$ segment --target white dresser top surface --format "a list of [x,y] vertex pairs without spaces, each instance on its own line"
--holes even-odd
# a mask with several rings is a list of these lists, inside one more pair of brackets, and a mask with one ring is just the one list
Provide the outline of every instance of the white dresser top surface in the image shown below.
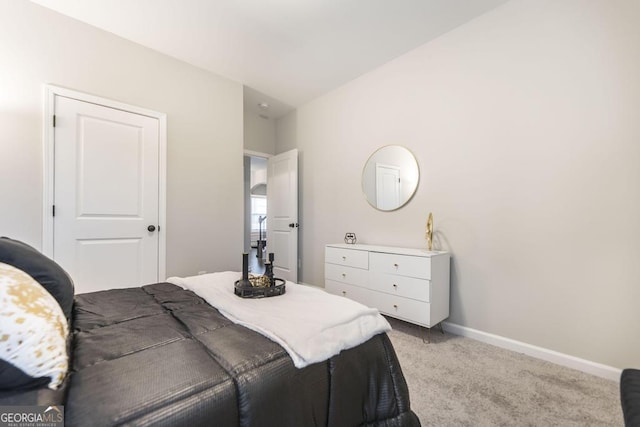
[[344,249],[359,250],[372,252],[389,253],[404,255],[419,256],[423,257],[448,256],[450,252],[442,251],[428,251],[427,249],[413,248],[408,248],[385,246],[362,244],[353,244],[337,243],[335,244],[327,244],[326,247],[331,247]]

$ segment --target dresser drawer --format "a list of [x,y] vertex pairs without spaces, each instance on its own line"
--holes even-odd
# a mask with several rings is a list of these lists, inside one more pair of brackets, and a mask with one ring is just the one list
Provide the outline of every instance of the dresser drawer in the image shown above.
[[328,247],[327,245],[325,252],[325,262],[328,263],[353,267],[363,269],[369,269],[369,253],[368,251]]
[[325,291],[335,295],[346,297],[369,307],[377,308],[375,304],[376,300],[374,297],[376,293],[372,291],[359,287],[331,280],[325,280]]
[[366,288],[369,274],[368,270],[335,264],[325,263],[325,279],[360,286]]
[[431,327],[430,310],[431,307],[429,303],[414,300],[401,297],[396,297],[384,294],[379,294],[375,302],[375,306],[384,314],[414,323],[420,324],[424,326]]
[[399,296],[426,302],[430,302],[430,288],[431,284],[429,280],[383,273],[375,273],[371,272],[369,286],[373,289],[392,295]]
[[404,255],[399,255],[387,253],[370,252],[370,269],[371,271],[405,276],[424,279],[431,279],[431,261],[429,257],[424,257]]

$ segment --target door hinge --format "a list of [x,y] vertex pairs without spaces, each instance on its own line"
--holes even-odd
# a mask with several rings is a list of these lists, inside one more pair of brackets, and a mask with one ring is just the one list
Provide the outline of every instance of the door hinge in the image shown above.
[[53,115],[53,120],[52,118],[53,126],[54,128],[56,125],[56,115]]
[[55,216],[55,205],[52,205],[52,216],[56,217]]

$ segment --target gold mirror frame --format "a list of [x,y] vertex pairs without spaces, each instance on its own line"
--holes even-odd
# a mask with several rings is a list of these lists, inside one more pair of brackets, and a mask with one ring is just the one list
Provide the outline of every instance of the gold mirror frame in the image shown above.
[[[406,205],[413,197],[417,190],[420,178],[420,172],[416,157],[408,148],[398,145],[386,145],[373,152],[369,157],[363,168],[361,180],[362,190],[366,200],[373,207],[378,210],[388,212],[397,210]],[[378,181],[390,183],[395,178],[400,179],[397,188],[392,188],[386,191],[379,189]],[[394,187],[393,185],[386,185],[385,188]]]

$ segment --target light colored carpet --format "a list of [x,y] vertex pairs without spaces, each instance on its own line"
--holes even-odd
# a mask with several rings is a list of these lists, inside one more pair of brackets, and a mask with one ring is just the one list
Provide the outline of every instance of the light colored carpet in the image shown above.
[[431,331],[431,344],[422,342],[426,329],[394,319],[388,318],[393,328],[389,335],[400,361],[409,389],[412,409],[419,417],[423,426],[623,426],[618,383],[480,342],[475,340],[446,333],[442,334],[438,328]]

